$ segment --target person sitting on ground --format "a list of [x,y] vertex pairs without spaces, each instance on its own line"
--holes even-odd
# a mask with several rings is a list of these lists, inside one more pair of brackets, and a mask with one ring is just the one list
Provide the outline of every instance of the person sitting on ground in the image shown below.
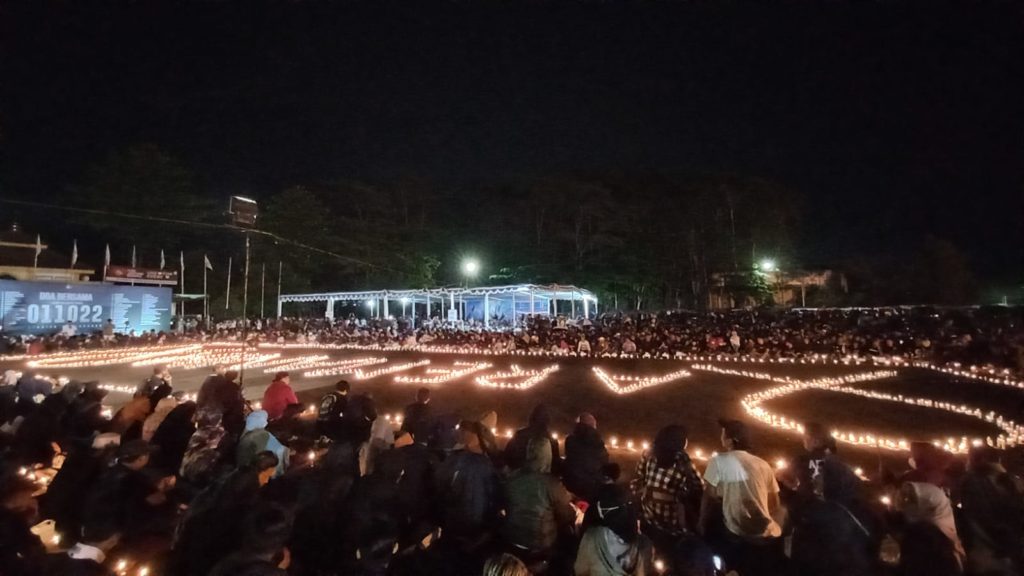
[[594,498],[599,487],[603,480],[601,469],[610,459],[603,440],[597,430],[597,420],[591,413],[581,413],[574,429],[565,439],[565,459],[563,465],[563,480],[567,489],[579,499],[590,502]]
[[431,390],[428,388],[423,387],[417,390],[415,401],[405,407],[403,414],[403,419],[401,427],[401,431],[407,431],[411,433],[415,436],[426,438],[429,434],[433,421],[430,404]]
[[270,421],[278,420],[283,416],[287,406],[299,404],[299,401],[290,385],[290,376],[288,372],[284,371],[280,371],[275,374],[274,379],[265,392],[262,400],[261,407],[268,415]]
[[530,572],[520,559],[510,554],[502,553],[488,558],[485,562],[483,567],[482,576],[531,576]]
[[244,575],[277,576],[287,576],[287,570],[291,563],[291,555],[286,545],[292,533],[292,519],[289,513],[278,505],[268,504],[258,506],[248,514],[243,526],[243,533],[241,539],[241,548],[220,560],[210,572],[210,576],[237,576]]
[[703,490],[701,479],[685,450],[688,441],[686,428],[680,425],[670,425],[659,430],[651,450],[644,453],[638,465],[630,488],[641,508],[641,528],[655,542],[655,546],[665,548],[674,540],[695,527]]
[[550,428],[550,416],[547,407],[543,404],[537,404],[530,414],[528,426],[517,431],[505,446],[504,457],[505,463],[513,470],[517,469],[524,464],[527,454],[527,447],[531,439],[544,438],[551,446],[551,470],[557,474],[561,471],[561,462],[558,442],[552,436]]
[[960,494],[962,513],[962,535],[967,554],[967,568],[970,573],[996,576],[1017,574],[1024,570],[1024,549],[1020,546],[1024,539],[1024,484],[1021,479],[1007,472],[1000,460],[1000,451],[988,446],[981,446],[970,450],[970,466],[961,484]]
[[180,464],[179,475],[184,479],[199,487],[203,487],[213,480],[216,474],[217,468],[224,456],[225,451],[222,447],[226,433],[222,425],[222,415],[212,407],[197,411],[195,416],[196,424],[195,430],[190,436]]
[[533,438],[528,441],[526,462],[510,475],[505,485],[506,519],[502,529],[502,536],[505,543],[528,564],[548,561],[553,558],[559,535],[567,533],[575,521],[576,513],[568,493],[556,477],[551,474],[551,455],[550,442],[545,438]]
[[182,519],[180,532],[174,546],[170,574],[185,576],[196,574],[207,574],[219,560],[239,549],[241,544],[242,530],[247,514],[259,501],[261,490],[271,479],[279,463],[277,457],[270,451],[259,453],[246,465],[236,470],[221,481],[210,485],[196,496]]
[[[782,553],[780,545],[781,527],[775,519],[780,513],[779,487],[772,468],[768,463],[749,452],[751,444],[748,429],[741,421],[722,419],[718,422],[722,429],[721,440],[724,450],[710,459],[703,477],[707,486],[702,504],[700,525],[702,533],[718,540],[717,545],[723,552],[729,568],[746,576],[778,574]],[[724,532],[714,535],[711,525],[711,518],[718,515],[718,510],[724,520]]]
[[151,463],[155,468],[173,473],[177,473],[179,469],[190,439],[196,428],[194,420],[197,404],[193,401],[186,401],[173,408],[167,415],[153,433],[150,443],[160,449],[151,457]]
[[118,450],[117,463],[101,474],[92,487],[85,503],[82,519],[83,527],[102,519],[110,519],[120,532],[135,538],[162,533],[170,527],[169,520],[172,512],[167,505],[169,492],[175,487],[175,476],[164,476],[155,479],[143,471],[148,465],[153,448],[149,443],[141,440],[132,440],[121,445]]
[[152,412],[145,420],[143,424],[141,438],[146,441],[151,441],[153,436],[160,425],[166,418],[178,405],[178,400],[173,395],[160,400]]
[[30,481],[19,475],[10,474],[0,481],[0,565],[5,576],[29,576],[37,574],[41,571],[46,555],[46,551],[39,538],[31,532],[30,527],[38,522],[38,505],[33,495],[37,487]]
[[95,523],[83,528],[81,540],[65,553],[61,554],[53,554],[48,557],[44,576],[115,576],[114,572],[105,566],[107,556],[119,543],[121,535],[115,524],[111,523]]
[[897,506],[907,522],[900,544],[899,572],[901,576],[954,576],[962,573],[965,554],[958,535],[952,507],[948,498],[940,488],[928,482],[906,482],[901,486]]
[[477,570],[483,558],[479,556],[496,522],[499,504],[498,475],[490,459],[484,454],[480,439],[480,425],[475,422],[462,422],[459,428],[461,449],[454,452],[445,459],[437,469],[435,475],[435,489],[438,520],[443,531],[441,541],[443,550],[447,551],[449,559],[464,568],[474,566]]
[[654,573],[653,558],[654,551],[651,541],[638,531],[638,513],[625,490],[604,492],[601,498],[596,498],[586,512],[591,519],[580,543],[574,566],[574,576],[641,576]]
[[170,396],[172,389],[171,383],[172,377],[166,365],[158,365],[153,368],[153,374],[142,383],[137,389],[135,393],[136,397],[144,397],[150,399],[151,403],[151,411],[160,399]]
[[335,385],[335,389],[322,397],[318,405],[318,412],[316,426],[317,434],[327,437],[339,443],[343,437],[343,420],[347,407],[350,384],[345,380],[339,380]]
[[273,452],[278,459],[278,466],[274,478],[283,475],[287,468],[289,452],[287,447],[282,444],[279,440],[266,430],[268,422],[267,411],[259,410],[250,413],[246,419],[245,431],[239,440],[236,450],[236,461],[239,468],[248,465],[257,454],[266,451]]

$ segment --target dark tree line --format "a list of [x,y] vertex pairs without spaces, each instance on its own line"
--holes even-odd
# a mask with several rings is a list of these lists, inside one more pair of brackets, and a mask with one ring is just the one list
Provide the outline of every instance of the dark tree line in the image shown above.
[[[977,291],[965,254],[948,241],[930,236],[920,243],[838,262],[808,261],[815,240],[802,233],[801,223],[814,216],[803,213],[794,193],[780,183],[756,177],[719,173],[658,175],[609,173],[560,175],[513,181],[458,194],[412,178],[375,184],[348,180],[297,184],[260,198],[259,229],[277,236],[253,235],[250,302],[258,302],[262,266],[266,266],[268,303],[276,292],[278,262],[283,268],[283,292],[338,289],[432,287],[462,283],[459,263],[470,255],[484,263],[478,283],[571,283],[597,291],[605,307],[623,309],[704,308],[714,273],[749,271],[760,259],[769,258],[790,270],[828,268],[843,272],[849,283],[812,291],[808,305],[858,305],[908,303],[961,304],[971,302]],[[84,260],[99,268],[104,244],[111,243],[114,263],[126,263],[134,244],[141,266],[156,267],[160,249],[166,252],[169,267],[178,267],[178,251],[185,251],[187,292],[200,291],[204,253],[215,265],[209,278],[215,313],[223,309],[228,257],[233,265],[232,310],[240,310],[244,241],[239,233],[214,226],[225,222],[228,192],[208,188],[188,167],[155,145],[141,145],[114,152],[88,170],[71,189],[72,204],[96,212],[74,214],[68,229],[54,233],[78,237]]]

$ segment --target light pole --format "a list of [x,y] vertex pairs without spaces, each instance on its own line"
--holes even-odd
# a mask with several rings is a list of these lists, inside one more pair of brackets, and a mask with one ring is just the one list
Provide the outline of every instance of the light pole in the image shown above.
[[369,317],[372,321],[373,318],[373,310],[375,305],[375,301],[372,299],[366,301],[366,304],[370,311],[369,316]]
[[402,310],[402,314],[403,318],[406,317],[406,307],[409,302],[409,298],[407,297],[403,297],[402,299],[401,297]]

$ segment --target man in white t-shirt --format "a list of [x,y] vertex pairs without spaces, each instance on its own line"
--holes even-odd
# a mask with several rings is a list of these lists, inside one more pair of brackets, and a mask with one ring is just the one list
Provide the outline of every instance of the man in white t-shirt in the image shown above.
[[749,432],[741,421],[723,419],[719,421],[722,428],[721,442],[725,451],[712,457],[704,473],[706,487],[702,505],[700,529],[707,535],[711,519],[720,513],[726,532],[723,536],[721,546],[730,568],[745,576],[768,575],[774,574],[781,556],[781,528],[776,519],[780,512],[779,489],[772,467],[762,459],[748,452],[750,445]]

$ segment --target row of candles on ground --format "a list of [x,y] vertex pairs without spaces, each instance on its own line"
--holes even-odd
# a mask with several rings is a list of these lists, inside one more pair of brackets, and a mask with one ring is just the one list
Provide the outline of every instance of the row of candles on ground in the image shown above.
[[624,375],[610,375],[598,367],[593,367],[592,369],[597,378],[613,392],[620,395],[633,393],[649,387],[655,386],[691,376],[690,372],[686,370],[680,370],[656,377],[646,376]]
[[[803,424],[772,412],[761,405],[765,402],[810,389],[823,390],[935,409],[973,417],[1000,428],[1005,432],[995,439],[989,438],[970,441],[965,437],[932,441],[936,446],[953,453],[966,453],[970,447],[985,443],[1000,448],[1015,445],[1023,432],[1022,427],[991,412],[986,414],[977,408],[922,398],[907,398],[903,396],[848,387],[847,385],[897,376],[895,371],[878,371],[833,378],[821,378],[804,381],[762,373],[720,368],[715,366],[697,364],[692,367],[697,370],[774,382],[780,385],[745,396],[741,401],[742,408],[748,415],[773,428],[803,434]],[[848,432],[833,430],[832,434],[838,441],[854,445],[880,448],[890,450],[909,450],[909,442],[905,439],[890,437],[881,434]]]
[[[27,363],[30,367],[73,368],[125,363],[140,365],[186,361],[189,365],[206,366],[217,362],[196,353],[207,349],[242,348],[242,343],[235,341],[215,341],[215,342],[172,345],[142,346],[124,348],[59,352],[33,356],[26,355],[6,356],[5,360],[32,359]],[[765,364],[810,365],[822,364],[841,365],[856,365],[870,363],[887,366],[910,366],[933,370],[960,377],[964,377],[1024,389],[1024,380],[1010,378],[1010,369],[977,368],[963,370],[956,363],[944,368],[926,361],[917,361],[899,356],[859,356],[849,355],[842,357],[826,354],[815,354],[797,358],[760,358],[742,355],[720,354],[694,354],[678,353],[673,357],[679,360]],[[431,353],[450,353],[496,355],[502,354],[572,356],[575,352],[562,353],[518,351],[498,352],[458,346],[439,345],[414,347],[348,344],[284,344],[262,343],[259,348],[341,350],[354,349],[377,350],[412,350]],[[280,356],[256,356],[246,359],[246,367],[270,366],[273,359]],[[638,358],[644,356],[632,354],[605,354],[600,357]],[[281,364],[305,360],[300,358],[280,358]],[[324,355],[309,358],[309,362],[327,359]],[[224,358],[234,358],[230,353],[221,353]]]

